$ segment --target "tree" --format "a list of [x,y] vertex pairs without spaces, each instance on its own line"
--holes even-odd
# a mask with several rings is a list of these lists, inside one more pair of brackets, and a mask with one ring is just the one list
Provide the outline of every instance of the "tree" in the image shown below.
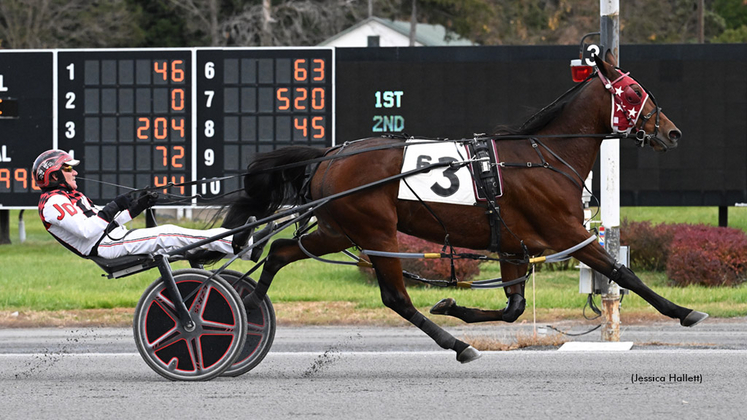
[[92,1],[84,0],[1,0],[0,5],[0,39],[4,48],[42,48],[119,47],[137,45],[143,37],[143,32],[136,24],[137,19],[136,12],[130,8],[125,0]]
[[193,37],[197,44],[206,44],[212,46],[217,46],[222,44],[222,36],[219,23],[221,9],[220,0],[169,0],[172,7],[176,10],[184,14],[187,22],[187,26],[192,33]]
[[192,45],[195,43],[192,38],[192,33],[187,28],[187,23],[183,14],[175,13],[174,6],[170,4],[169,0],[128,0],[137,12],[138,18],[137,25],[144,31],[144,37],[138,47],[182,47]]
[[[265,45],[288,46],[308,46],[317,44],[339,32],[363,18],[366,14],[366,4],[362,1],[330,0],[325,1],[303,0],[291,0],[271,5],[267,14],[267,3],[247,4],[241,12],[230,17],[221,23],[221,31],[227,35],[225,45]],[[269,15],[271,19],[265,19]]]

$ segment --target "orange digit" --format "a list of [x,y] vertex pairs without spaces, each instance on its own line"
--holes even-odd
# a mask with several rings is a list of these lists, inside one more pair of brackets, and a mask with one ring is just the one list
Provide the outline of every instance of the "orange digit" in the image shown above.
[[10,190],[11,181],[10,178],[10,170],[6,168],[0,168],[0,183],[5,182],[6,188],[6,189]]
[[324,125],[317,125],[317,122],[323,120],[323,117],[319,116],[312,118],[312,127],[317,130],[319,130],[318,134],[314,134],[312,138],[324,138],[325,136],[324,131],[325,133]]
[[25,191],[28,187],[27,177],[27,173],[26,169],[22,168],[19,168],[14,171],[14,179],[19,182],[22,182],[23,186],[23,188]]
[[307,71],[305,67],[306,61],[305,59],[297,59],[294,63],[294,80],[297,82],[302,82],[306,81],[307,77]]
[[184,128],[185,123],[183,118],[177,118],[171,120],[172,124],[171,125],[173,130],[179,131],[181,139],[185,137],[185,126]]
[[179,111],[184,110],[185,103],[184,98],[184,89],[173,89],[171,96],[171,102],[172,110]]
[[161,140],[166,139],[168,132],[168,123],[166,117],[160,117],[155,119],[154,126],[154,138]]
[[[303,136],[303,137],[307,137],[307,118],[303,117],[304,118],[294,118],[294,125],[295,129],[300,130],[302,130]],[[299,121],[302,121],[302,125],[299,125]]]
[[183,167],[183,163],[178,162],[183,158],[185,154],[185,150],[183,146],[173,146],[174,150],[177,152],[172,158],[172,167],[177,168],[181,168]]
[[[154,176],[154,183],[153,183],[155,187],[159,187],[166,186],[168,182],[168,180],[167,176],[163,176],[163,181],[160,181],[161,177],[157,176]],[[167,193],[167,189],[165,188],[164,187],[163,192],[165,194]]]
[[[179,183],[183,184],[184,182],[184,176],[180,176],[178,182],[175,176],[172,176],[171,181],[172,179],[172,183],[176,184]],[[183,185],[178,188],[180,188],[180,192],[183,196],[185,192],[184,187]]]
[[172,81],[178,83],[184,81],[184,70],[180,67],[179,66],[184,62],[181,60],[174,60],[171,67],[172,73]]
[[284,93],[288,93],[290,89],[286,88],[278,88],[277,91],[276,96],[278,101],[285,103],[282,105],[278,105],[278,110],[288,110],[290,107],[290,99],[282,96]]
[[312,91],[312,108],[316,110],[324,110],[325,94],[325,88],[314,88]]
[[163,62],[163,67],[159,67],[159,63],[156,61],[154,61],[154,71],[157,73],[162,74],[164,82],[168,80],[167,71],[167,62]]
[[[300,104],[300,101],[306,101],[308,95],[307,90],[306,88],[296,88],[295,90],[297,95],[294,102],[294,109],[297,110],[305,110],[306,106],[302,104]],[[302,96],[298,96],[298,93],[301,93]]]
[[163,154],[163,165],[164,167],[168,167],[168,161],[167,157],[168,153],[168,150],[166,146],[156,146],[156,150],[161,151]]
[[32,190],[37,191],[41,191],[41,190],[36,183],[34,178],[32,176],[31,181]]
[[319,76],[312,77],[314,81],[323,81],[324,79],[324,73],[325,61],[322,59],[314,59],[312,63],[320,65],[318,66],[313,68],[313,72],[319,74]]
[[148,133],[147,132],[150,128],[150,122],[148,118],[146,118],[142,117],[138,119],[138,122],[144,122],[144,126],[139,126],[137,130],[137,135],[138,139],[146,140],[149,139]]

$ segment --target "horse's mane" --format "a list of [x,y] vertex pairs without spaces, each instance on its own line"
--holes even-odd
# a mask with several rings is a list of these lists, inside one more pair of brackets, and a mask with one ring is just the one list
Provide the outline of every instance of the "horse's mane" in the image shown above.
[[575,98],[588,83],[580,83],[575,85],[554,101],[532,115],[522,125],[500,125],[494,128],[494,134],[499,135],[526,135],[533,134],[545,127],[559,116],[567,104],[574,100]]

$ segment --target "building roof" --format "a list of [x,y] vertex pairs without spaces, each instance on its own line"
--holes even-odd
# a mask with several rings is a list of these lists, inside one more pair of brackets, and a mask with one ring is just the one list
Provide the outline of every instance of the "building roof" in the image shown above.
[[[368,36],[379,36],[379,46],[383,47],[402,46],[409,46],[410,22],[402,21],[393,21],[376,17],[370,17],[362,21],[320,43],[321,46],[358,47],[364,47],[368,45]],[[464,46],[475,45],[472,41],[462,38],[454,33],[449,32],[441,25],[435,25],[418,23],[416,27],[416,37],[415,42],[416,46]],[[448,32],[451,39],[445,39]]]

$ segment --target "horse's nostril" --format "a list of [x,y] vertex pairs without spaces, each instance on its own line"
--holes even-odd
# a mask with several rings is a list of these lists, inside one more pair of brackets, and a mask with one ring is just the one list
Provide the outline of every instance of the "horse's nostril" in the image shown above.
[[682,134],[679,130],[673,129],[668,132],[669,139],[673,142],[675,142],[679,141],[682,135]]

